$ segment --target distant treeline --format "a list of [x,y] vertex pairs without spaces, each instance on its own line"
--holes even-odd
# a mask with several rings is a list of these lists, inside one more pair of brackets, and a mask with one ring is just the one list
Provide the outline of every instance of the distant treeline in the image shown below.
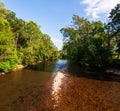
[[113,9],[111,11],[109,15],[107,23],[103,23],[100,21],[89,21],[86,19],[82,18],[77,15],[75,15],[74,14],[72,23],[73,23],[70,27],[62,28],[61,31],[64,37],[64,44],[63,49],[61,53],[63,58],[67,58],[71,60],[82,61],[90,64],[97,65],[113,65],[120,66],[120,4],[116,4],[118,5]]
[[4,3],[0,2],[0,72],[6,72],[14,68],[19,64],[22,64],[27,65],[38,61],[53,60],[58,58],[59,54],[58,50],[51,40],[49,36],[50,35],[44,34],[42,33],[39,26],[34,22],[32,21],[27,22],[21,19],[17,18],[15,13],[9,10],[8,10],[4,7]]

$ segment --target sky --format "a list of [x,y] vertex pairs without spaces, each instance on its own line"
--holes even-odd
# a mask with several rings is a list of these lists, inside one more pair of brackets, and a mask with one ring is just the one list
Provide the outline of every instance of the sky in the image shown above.
[[72,17],[75,14],[88,19],[91,20],[97,20],[106,21],[107,19],[108,13],[109,15],[110,10],[116,6],[116,4],[120,3],[120,0],[13,0],[0,0],[5,2],[5,7],[10,10],[14,12],[15,12],[17,17],[22,19],[26,21],[30,21],[30,20],[34,21],[40,26],[40,30],[44,33],[48,34],[55,45],[60,49],[62,48],[62,41],[63,37],[61,33],[60,34],[60,29],[64,27],[67,27],[71,25]]

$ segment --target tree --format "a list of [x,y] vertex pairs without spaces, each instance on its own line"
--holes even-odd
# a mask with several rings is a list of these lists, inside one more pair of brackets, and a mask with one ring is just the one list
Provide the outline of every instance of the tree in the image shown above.
[[17,18],[15,13],[11,11],[7,11],[9,12],[6,17],[7,20],[10,24],[11,29],[14,34],[14,38],[16,47],[17,48],[23,47],[25,41],[24,40],[21,36],[22,36],[24,25],[25,27],[25,21],[24,21],[21,19],[19,19]]
[[116,48],[115,49],[117,50],[115,50],[117,53],[118,57],[117,57],[119,60],[120,52],[120,4],[117,4],[115,8],[111,10],[109,17],[109,21],[107,25],[108,26],[110,31],[110,35],[112,38],[113,39],[114,39],[116,44]]
[[45,34],[42,33],[39,26],[33,21],[31,21],[27,22],[21,19],[17,18],[15,13],[11,11],[4,8],[4,3],[0,2],[0,72],[3,71],[7,72],[8,71],[14,68],[18,64],[24,64],[26,65],[31,64],[38,61],[48,60],[52,60],[57,59],[59,55],[58,50],[55,46],[51,40],[49,35]]
[[76,15],[74,15],[72,24],[73,23],[72,27],[62,28],[61,31],[64,37],[64,45],[63,49],[64,53],[66,49],[67,52],[67,55],[69,59],[71,59],[79,61],[89,62],[91,64],[98,64],[107,63],[109,61],[111,54],[110,50],[107,50],[107,38],[104,25],[100,21],[94,22],[93,21],[91,22],[86,19],[80,17]]
[[0,18],[4,18],[5,20],[7,13],[8,15],[8,11],[9,10],[5,9],[4,5],[5,7],[4,2],[0,2]]
[[4,19],[0,19],[0,62],[1,60],[0,65],[0,71],[5,71],[5,72],[15,67],[17,63],[17,59],[15,45],[14,41],[13,34],[11,31],[9,23],[5,20]]
[[42,46],[41,48],[40,46],[40,51],[42,55],[42,59],[45,61],[46,60],[53,60],[58,59],[59,55],[58,49],[56,47],[53,43],[52,40],[51,40],[49,35],[45,34],[44,33],[40,41],[40,42]]
[[26,22],[22,30],[21,29],[21,34],[19,38],[18,42],[20,45],[19,49],[21,50],[19,51],[24,53],[23,62],[25,64],[30,64],[36,61],[37,61],[37,54],[40,44],[40,39],[42,34],[40,30],[38,25],[32,21],[28,22]]

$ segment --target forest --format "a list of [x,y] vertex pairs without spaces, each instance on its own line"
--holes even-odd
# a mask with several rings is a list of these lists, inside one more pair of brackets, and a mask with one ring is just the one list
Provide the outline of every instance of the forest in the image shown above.
[[66,57],[71,60],[80,61],[91,64],[91,65],[102,66],[112,66],[119,67],[120,65],[120,4],[117,4],[115,8],[110,11],[108,18],[107,23],[103,23],[100,21],[89,21],[88,19],[82,18],[77,15],[73,15],[73,19],[72,23],[69,27],[63,28],[60,30],[64,37],[63,42],[64,40],[62,55],[63,58],[67,58]]
[[0,72],[6,72],[10,70],[15,68],[18,64],[27,65],[40,61],[53,60],[55,60],[59,58],[72,60],[80,62],[80,61],[86,63],[99,66],[104,65],[116,66],[119,67],[120,63],[120,4],[117,4],[115,8],[111,10],[110,14],[109,15],[107,23],[103,23],[100,21],[89,21],[88,19],[82,18],[77,15],[73,15],[72,19],[73,19],[72,23],[69,27],[61,28],[60,32],[63,34],[63,49],[59,52],[56,46],[55,46],[51,40],[49,35],[42,33],[39,26],[33,21],[24,21],[24,20],[17,17],[15,13],[5,8],[4,3],[0,2]]
[[[15,1],[9,0],[5,0],[7,7],[12,7],[15,12],[12,11],[6,8],[4,3],[0,1],[0,111],[120,111],[120,4],[118,4],[110,11],[109,15],[104,15],[107,17],[106,22],[101,21],[105,18],[101,17],[100,21],[87,18],[80,17],[85,11],[85,6],[87,2],[95,9],[104,9],[104,5],[108,9],[110,4],[112,7],[114,2],[118,0],[95,0],[91,3],[92,0],[74,0],[68,1],[62,0],[58,1],[54,0],[53,1],[47,0],[38,0],[34,1],[22,0]],[[42,32],[42,28],[33,20],[29,21],[16,17],[19,13],[28,17],[25,19],[30,19],[29,17],[33,17],[35,20],[39,19],[41,24],[44,24],[43,27],[47,25],[48,29],[45,28],[45,33]],[[52,38],[55,34],[56,39],[63,39],[63,45],[60,51],[55,44],[60,45],[61,41],[59,42],[57,41],[53,43]],[[77,15],[73,13],[75,10],[80,11],[80,15]],[[72,21],[70,21],[70,25],[65,26],[67,21],[69,22],[69,16]],[[47,33],[52,35],[51,30],[54,34],[51,38]],[[81,1],[84,1],[84,4],[79,5]],[[62,33],[62,37],[58,35]],[[95,13],[98,15],[101,13]]]
[[0,72],[6,72],[12,69],[13,69],[19,64],[27,65],[40,61],[54,60],[58,58],[59,57],[59,53],[57,48],[53,43],[51,40],[49,35],[42,33],[39,26],[33,21],[25,21],[22,19],[17,18],[15,13],[5,8],[4,3],[0,2]]

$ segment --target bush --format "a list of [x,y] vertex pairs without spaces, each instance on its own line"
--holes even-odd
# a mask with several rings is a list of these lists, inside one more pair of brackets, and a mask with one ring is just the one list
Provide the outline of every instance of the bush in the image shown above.
[[11,57],[13,58],[9,58],[8,60],[0,62],[0,72],[6,72],[10,71],[10,70],[15,68],[18,63],[18,61],[17,57]]
[[0,72],[7,72],[11,69],[10,62],[8,61],[4,61],[6,62],[0,62]]
[[14,56],[10,58],[9,57],[10,69],[14,69],[17,65],[18,64],[18,60],[17,56]]

